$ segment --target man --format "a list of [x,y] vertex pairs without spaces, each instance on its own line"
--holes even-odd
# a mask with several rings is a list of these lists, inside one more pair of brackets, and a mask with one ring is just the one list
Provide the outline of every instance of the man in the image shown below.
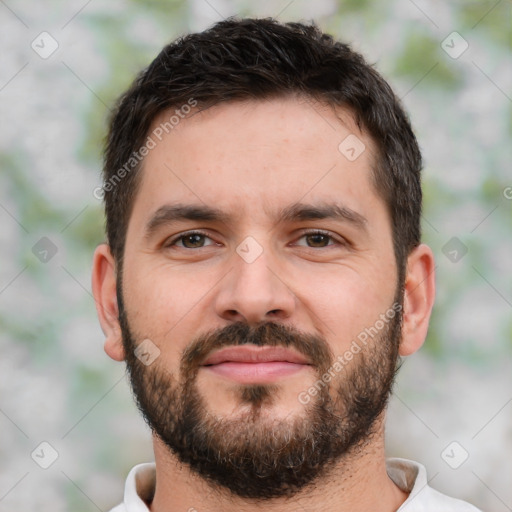
[[137,465],[127,478],[124,501],[115,511],[191,512],[278,511],[476,511],[470,504],[444,496],[429,487],[424,467],[408,460],[384,458],[384,413],[400,357],[414,353],[424,343],[434,298],[434,260],[430,248],[420,242],[421,156],[407,117],[386,82],[356,52],[310,25],[279,23],[271,19],[229,19],[202,33],[189,35],[167,46],[121,98],[112,118],[106,149],[103,186],[108,244],[99,245],[94,256],[93,287],[108,356],[127,364],[136,401],[153,433],[155,464]]

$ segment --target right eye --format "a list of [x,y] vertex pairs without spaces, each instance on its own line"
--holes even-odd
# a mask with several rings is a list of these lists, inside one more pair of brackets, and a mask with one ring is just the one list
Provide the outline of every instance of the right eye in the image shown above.
[[[209,245],[214,245],[215,243],[209,236],[204,233],[200,231],[190,231],[174,237],[163,245],[167,248],[175,246],[187,249],[196,249],[208,246]],[[206,240],[210,240],[212,243],[205,243]]]

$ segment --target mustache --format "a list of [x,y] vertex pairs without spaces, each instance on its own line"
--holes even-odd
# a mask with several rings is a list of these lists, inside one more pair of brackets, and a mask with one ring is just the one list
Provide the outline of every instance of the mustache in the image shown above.
[[181,369],[182,375],[190,375],[195,374],[203,362],[213,351],[230,346],[240,346],[248,344],[253,344],[260,347],[264,346],[293,348],[306,357],[312,365],[322,370],[330,367],[334,359],[333,355],[326,340],[320,336],[303,332],[293,327],[273,322],[266,322],[251,326],[243,322],[237,322],[227,326],[207,332],[192,341],[183,353],[181,360]]

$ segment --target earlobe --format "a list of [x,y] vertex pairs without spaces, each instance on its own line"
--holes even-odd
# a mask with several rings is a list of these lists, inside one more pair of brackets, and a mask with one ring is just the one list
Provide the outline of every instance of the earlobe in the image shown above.
[[435,266],[432,250],[426,244],[421,244],[410,252],[408,259],[405,286],[402,337],[400,348],[400,355],[406,356],[415,352],[421,347],[427,336],[429,321],[435,298]]
[[125,357],[119,320],[119,314],[116,289],[116,272],[115,261],[107,244],[100,244],[95,251],[93,260],[92,281],[92,289],[96,305],[97,312],[100,323],[105,336],[105,352],[113,359],[117,361],[122,361]]

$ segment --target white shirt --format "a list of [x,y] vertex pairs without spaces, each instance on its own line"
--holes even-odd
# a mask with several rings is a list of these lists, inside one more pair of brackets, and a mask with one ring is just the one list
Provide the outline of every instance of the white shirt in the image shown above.
[[[426,469],[423,465],[406,459],[392,458],[386,461],[388,475],[401,490],[410,493],[409,497],[396,512],[482,512],[473,506],[463,501],[449,497],[435,490],[428,485]],[[154,462],[136,465],[130,472],[126,481],[123,503],[114,508],[110,512],[149,512],[148,507],[145,502],[151,499],[154,493],[156,478],[156,471]]]

